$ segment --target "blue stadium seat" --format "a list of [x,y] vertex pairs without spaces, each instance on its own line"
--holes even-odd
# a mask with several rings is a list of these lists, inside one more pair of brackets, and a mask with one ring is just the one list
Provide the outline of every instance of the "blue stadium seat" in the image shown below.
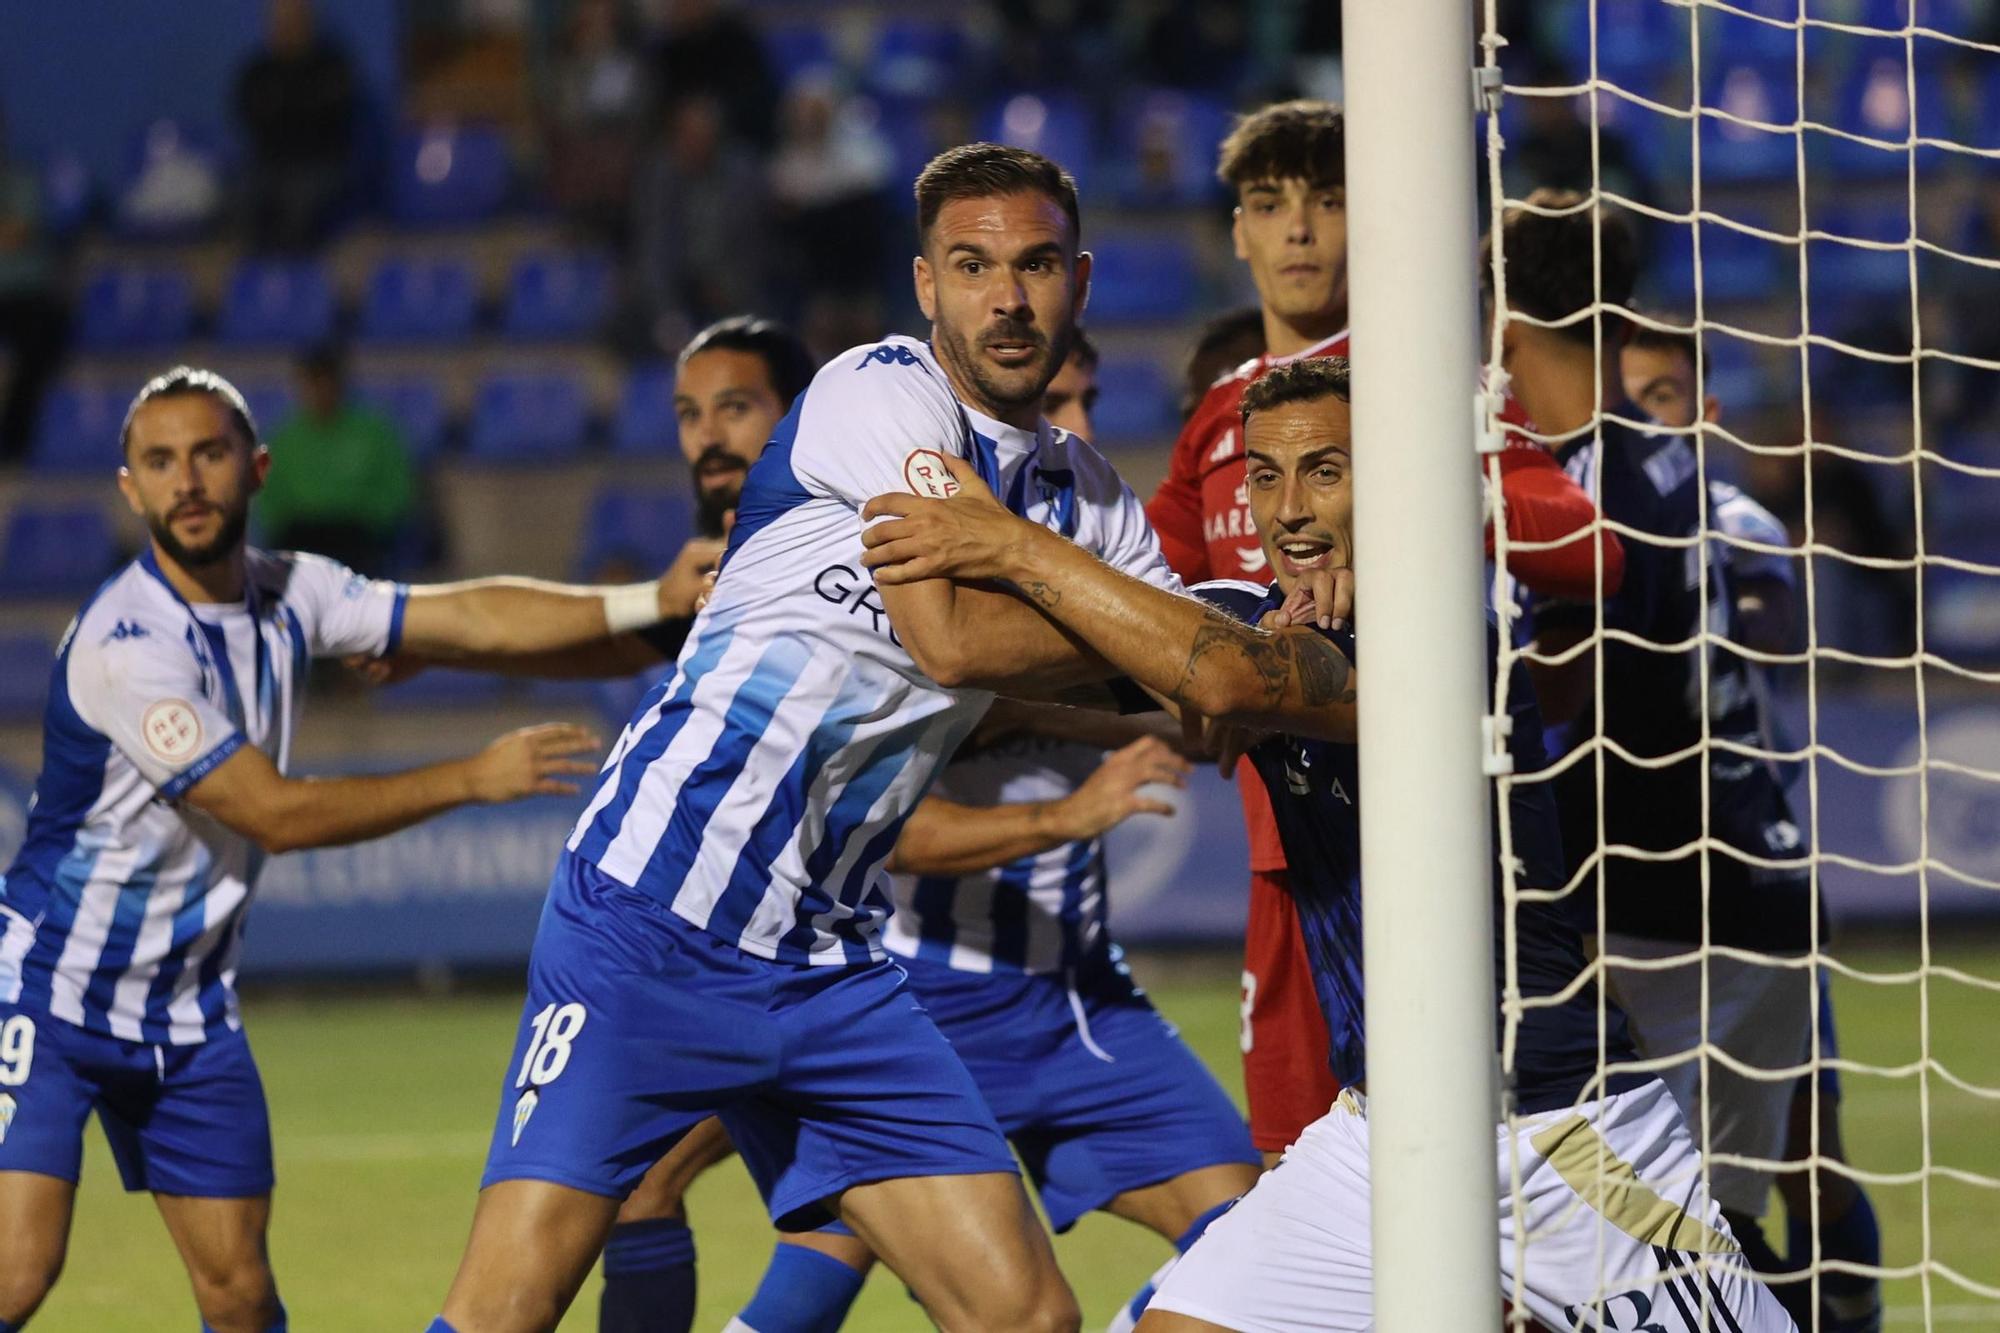
[[124,389],[64,384],[53,388],[44,399],[30,446],[29,461],[35,469],[48,472],[114,472],[123,462],[119,438],[130,395]]
[[1091,176],[1094,165],[1094,136],[1088,109],[1082,98],[1068,94],[1019,93],[994,102],[983,118],[981,134],[984,139],[1038,152],[1062,165],[1081,184]]
[[[1859,302],[1892,301],[1899,303],[1905,316],[1910,293],[1907,251],[1868,249],[1831,240],[1811,241],[1808,257],[1810,290],[1816,326],[1820,311]],[[1900,245],[1908,241],[1910,235],[1908,209],[1900,204],[1868,208],[1856,207],[1832,211],[1822,220],[1815,219],[1815,228],[1835,235]]]
[[[1842,86],[1830,121],[1835,127],[1899,147],[1879,148],[1835,135],[1814,134],[1808,150],[1841,176],[1853,178],[1903,178],[1909,167],[1909,152],[1901,147],[1911,131],[1908,71],[1901,42],[1869,42],[1873,55],[1857,63]],[[1919,132],[1930,138],[1951,138],[1955,132],[1954,119],[1942,79],[1922,75],[1917,81],[1916,119]]]
[[292,349],[328,339],[333,330],[335,310],[333,287],[325,265],[318,260],[253,258],[238,263],[227,286],[217,330],[219,339],[232,345]]
[[[1761,239],[1715,223],[1704,223],[1700,229],[1703,294],[1706,301],[1738,302],[1763,301],[1772,296],[1787,276],[1796,277],[1796,249]],[[1672,308],[1693,310],[1695,230],[1691,225],[1672,223],[1659,228],[1663,243],[1653,269],[1663,288],[1658,292]],[[1768,226],[1766,218],[1743,219]]]
[[358,399],[396,424],[412,459],[420,465],[429,462],[442,452],[449,423],[449,416],[443,390],[435,380],[425,377],[370,377],[359,380],[354,387]]
[[90,351],[120,351],[149,348],[185,341],[193,324],[193,287],[186,273],[177,269],[130,264],[116,264],[97,270],[85,280],[78,313],[77,339],[81,348]]
[[20,723],[32,721],[41,715],[49,686],[54,659],[53,644],[39,635],[8,634],[0,637],[0,720]]
[[508,199],[512,168],[506,143],[501,131],[488,126],[439,124],[402,131],[392,145],[388,197],[389,211],[397,221],[411,225],[446,225],[478,222],[494,215]]
[[261,379],[240,381],[237,386],[243,395],[260,435],[266,440],[293,415],[296,406],[294,389],[290,383],[280,380]]
[[1093,414],[1093,425],[1098,437],[1093,443],[1110,446],[1127,443],[1170,443],[1179,425],[1173,379],[1151,359],[1110,359],[1101,362],[1096,378],[1100,396]]
[[1764,370],[1757,347],[1743,340],[1724,336],[1709,336],[1704,339],[1703,387],[1705,394],[1715,396],[1722,405],[1726,419],[1769,404],[1776,396],[1771,377]]
[[[1596,48],[1598,76],[1626,89],[1651,95],[1668,69],[1687,66],[1690,48],[1686,12],[1652,0],[1597,0]],[[1592,32],[1587,13],[1578,5],[1562,22],[1564,65],[1579,83],[1590,70]]]
[[[1702,117],[1702,172],[1704,180],[1721,183],[1795,180],[1797,136],[1789,132],[1767,132],[1736,121]],[[1732,116],[1767,124],[1786,126],[1795,122],[1797,114],[1796,89],[1789,76],[1780,77],[1749,63],[1732,63],[1711,76],[1703,104]]]
[[824,23],[769,25],[763,32],[763,45],[774,75],[781,84],[788,84],[807,71],[840,64]]
[[613,270],[610,260],[603,254],[542,252],[522,256],[512,271],[502,329],[508,337],[521,340],[563,340],[591,338],[601,330],[611,311]]
[[593,499],[586,522],[586,535],[578,559],[578,575],[595,579],[605,561],[615,557],[629,560],[638,566],[637,578],[665,569],[692,534],[693,501],[686,491],[677,488],[636,490],[614,484],[602,488]]
[[[135,239],[160,240],[181,238],[197,234],[213,221],[221,203],[222,156],[209,134],[172,117],[152,120],[133,136],[128,147],[124,178],[117,184],[115,218],[117,230]],[[134,210],[135,189],[142,180],[165,183],[168,187],[150,198],[148,209]]]
[[476,282],[469,264],[451,257],[414,257],[385,255],[370,276],[360,313],[358,331],[360,338],[375,342],[437,342],[461,340],[472,334],[476,313]]
[[671,364],[656,363],[634,368],[627,377],[611,430],[611,442],[614,453],[631,456],[675,454],[679,447],[678,427],[672,399],[674,374]]
[[1094,324],[1166,321],[1187,317],[1195,307],[1198,291],[1198,258],[1193,244],[1177,236],[1113,236],[1095,243],[1088,319]]
[[1120,202],[1131,207],[1192,206],[1214,199],[1220,188],[1214,177],[1215,147],[1227,133],[1233,115],[1226,103],[1217,98],[1168,90],[1153,90],[1134,97],[1118,118],[1120,137],[1116,186]]
[[901,17],[883,19],[868,62],[867,83],[877,92],[888,97],[911,99],[938,97],[954,88],[967,66],[968,49],[964,24],[948,20]]
[[1799,0],[1732,0],[1733,7],[1775,22],[1764,22],[1720,9],[1703,7],[1697,12],[1703,43],[1703,68],[1712,68],[1716,62],[1744,62],[1789,75],[1796,65],[1796,27],[1799,15]]
[[0,593],[18,597],[76,597],[89,593],[113,570],[118,554],[112,530],[102,507],[94,504],[43,506],[23,503],[12,512],[0,544]]
[[[1949,568],[1931,567],[1923,571],[1925,648],[1958,663],[1990,663],[2000,659],[2000,581],[1989,575]],[[1990,565],[2000,565],[2000,549],[1989,545],[1968,557]]]
[[573,376],[559,373],[499,372],[488,377],[478,386],[467,442],[468,456],[482,461],[508,463],[560,462],[576,455],[583,449],[589,424],[587,398],[583,385]]
[[95,187],[88,168],[81,156],[71,150],[59,148],[44,156],[40,174],[45,221],[50,232],[59,237],[72,237],[89,219],[96,202]]

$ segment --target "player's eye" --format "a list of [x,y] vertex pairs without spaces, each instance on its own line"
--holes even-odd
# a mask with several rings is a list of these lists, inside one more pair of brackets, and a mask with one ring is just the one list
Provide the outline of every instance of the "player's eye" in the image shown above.
[[961,272],[968,276],[977,276],[983,272],[985,268],[983,262],[975,260],[964,260],[959,266]]
[[1335,465],[1328,464],[1321,466],[1314,471],[1314,479],[1322,484],[1330,485],[1339,483],[1344,474],[1342,469]]

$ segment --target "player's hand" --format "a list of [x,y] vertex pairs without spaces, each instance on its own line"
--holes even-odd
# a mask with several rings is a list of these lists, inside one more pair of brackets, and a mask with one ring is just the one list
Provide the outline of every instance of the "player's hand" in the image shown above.
[[898,585],[945,577],[962,580],[1007,579],[1014,573],[1013,561],[1023,545],[1023,529],[1039,531],[1002,508],[968,460],[950,457],[943,459],[955,488],[948,498],[927,498],[904,492],[877,495],[862,510],[863,521],[886,519],[863,530],[863,565],[872,570],[877,585]]
[[1182,730],[1181,749],[1183,753],[1212,761],[1222,776],[1233,777],[1239,761],[1248,750],[1268,737],[1271,733],[1228,721],[1218,720],[1183,708],[1180,715]]
[[431,665],[427,660],[413,655],[399,653],[381,657],[364,654],[352,654],[342,659],[343,665],[357,675],[368,685],[378,687],[396,684],[414,677]]
[[524,728],[499,737],[468,761],[472,799],[485,803],[500,803],[538,794],[573,795],[579,790],[578,784],[564,778],[588,776],[598,771],[597,763],[572,757],[592,753],[601,748],[601,739],[587,728],[568,724],[545,724]]
[[1154,783],[1183,788],[1192,766],[1163,741],[1150,735],[1113,752],[1079,788],[1060,803],[1075,841],[1097,837],[1135,814],[1172,815],[1175,808],[1165,801],[1142,794],[1141,788]]
[[694,610],[696,614],[705,608],[712,596],[716,585],[719,571],[712,570],[703,576],[701,587],[694,602]]
[[696,537],[686,543],[660,579],[660,608],[663,619],[675,620],[691,618],[705,601],[705,592],[709,581],[717,569],[726,545],[725,539]]
[[1350,567],[1309,571],[1294,588],[1278,611],[1267,616],[1259,623],[1262,628],[1281,628],[1287,626],[1315,626],[1330,630],[1341,628],[1352,613],[1354,593],[1354,576]]

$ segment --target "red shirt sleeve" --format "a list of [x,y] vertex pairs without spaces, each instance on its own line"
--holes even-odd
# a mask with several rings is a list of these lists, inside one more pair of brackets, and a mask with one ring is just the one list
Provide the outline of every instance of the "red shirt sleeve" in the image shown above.
[[1198,413],[1185,424],[1175,442],[1168,473],[1145,508],[1168,565],[1187,584],[1205,581],[1212,577],[1203,527],[1201,482],[1197,469],[1201,445],[1197,428],[1203,417]]
[[[1534,592],[1553,597],[1589,601],[1598,595],[1595,555],[1587,530],[1598,514],[1588,495],[1565,473],[1556,459],[1542,448],[1516,444],[1499,453],[1500,483],[1510,541],[1549,543],[1576,534],[1574,541],[1545,550],[1509,552],[1508,572]],[[1624,560],[1623,548],[1615,533],[1599,530],[1604,566],[1603,595],[1614,594],[1623,582]],[[1486,548],[1490,556],[1494,541],[1489,527]]]

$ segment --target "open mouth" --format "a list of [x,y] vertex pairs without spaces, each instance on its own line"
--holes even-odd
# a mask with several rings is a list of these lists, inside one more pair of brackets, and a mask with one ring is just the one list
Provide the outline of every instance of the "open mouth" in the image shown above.
[[1011,367],[1017,367],[1029,364],[1035,359],[1039,351],[1039,344],[1029,341],[990,341],[984,345],[988,355],[1002,364]]
[[1285,538],[1276,543],[1277,549],[1287,571],[1295,574],[1334,567],[1334,549],[1330,543],[1306,538]]
[[696,474],[699,479],[705,481],[726,476],[737,475],[747,472],[747,464],[733,456],[711,456],[701,460],[696,466]]

